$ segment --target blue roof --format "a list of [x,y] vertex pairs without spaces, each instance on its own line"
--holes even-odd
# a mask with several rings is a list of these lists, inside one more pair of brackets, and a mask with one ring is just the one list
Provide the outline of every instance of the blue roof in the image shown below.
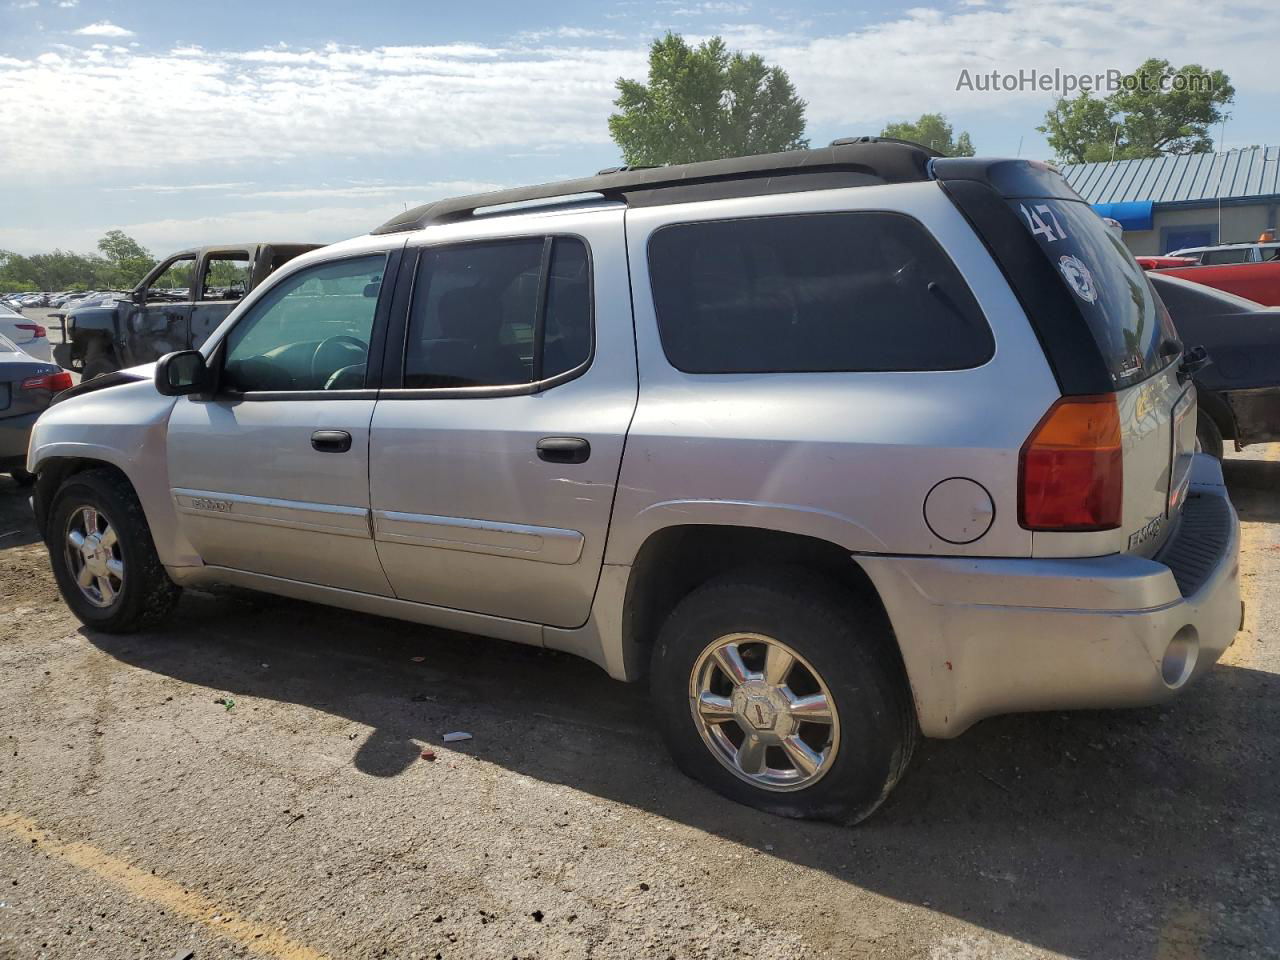
[[1131,202],[1176,203],[1231,199],[1268,198],[1280,196],[1280,147],[1270,146],[1231,150],[1226,152],[1167,156],[1137,160],[1063,165],[1060,170],[1075,191],[1092,204],[1127,203]]

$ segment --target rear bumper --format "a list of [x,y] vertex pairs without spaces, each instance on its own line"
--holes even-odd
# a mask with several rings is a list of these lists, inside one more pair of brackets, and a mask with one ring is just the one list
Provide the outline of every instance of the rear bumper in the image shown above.
[[1198,455],[1190,492],[1178,528],[1157,559],[1126,555],[1072,559],[857,557],[879,590],[900,643],[924,734],[936,737],[956,736],[979,719],[996,714],[1036,710],[1138,706],[1167,700],[1210,669],[1233,640],[1241,622],[1239,586],[1239,525],[1215,460]]
[[0,418],[0,472],[8,469],[25,466],[31,430],[39,415],[38,411],[29,414]]

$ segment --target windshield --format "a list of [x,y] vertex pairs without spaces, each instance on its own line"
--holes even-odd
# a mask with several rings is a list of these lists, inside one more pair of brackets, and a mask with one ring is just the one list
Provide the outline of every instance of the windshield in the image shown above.
[[1021,198],[1008,201],[1038,242],[1062,278],[1066,292],[1085,319],[1103,357],[1116,391],[1146,379],[1173,362],[1175,352],[1160,350],[1166,341],[1176,339],[1173,326],[1143,271],[1123,243],[1085,202],[1045,198]]

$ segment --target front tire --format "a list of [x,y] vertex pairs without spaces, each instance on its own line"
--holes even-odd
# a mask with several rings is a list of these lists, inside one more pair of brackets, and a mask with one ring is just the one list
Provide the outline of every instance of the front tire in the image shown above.
[[63,483],[52,500],[46,535],[53,570],[61,595],[74,614],[87,626],[108,633],[127,633],[157,625],[172,611],[181,591],[169,578],[158,557],[142,507],[129,482],[112,470],[101,469],[75,474]]
[[662,628],[653,653],[651,692],[664,738],[679,768],[732,800],[778,815],[855,823],[869,816],[886,798],[906,768],[919,735],[915,711],[890,626],[879,604],[801,569],[777,568],[727,575],[703,585],[680,602]]

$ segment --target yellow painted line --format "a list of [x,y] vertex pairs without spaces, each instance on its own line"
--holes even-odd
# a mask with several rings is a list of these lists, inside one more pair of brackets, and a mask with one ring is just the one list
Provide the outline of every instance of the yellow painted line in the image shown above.
[[254,954],[279,960],[329,960],[325,955],[293,940],[280,931],[241,916],[198,892],[185,889],[178,884],[137,868],[86,843],[63,840],[43,829],[33,820],[20,814],[0,812],[0,829],[29,845],[36,840],[36,849],[119,886],[135,897],[201,924],[222,939],[234,942]]

